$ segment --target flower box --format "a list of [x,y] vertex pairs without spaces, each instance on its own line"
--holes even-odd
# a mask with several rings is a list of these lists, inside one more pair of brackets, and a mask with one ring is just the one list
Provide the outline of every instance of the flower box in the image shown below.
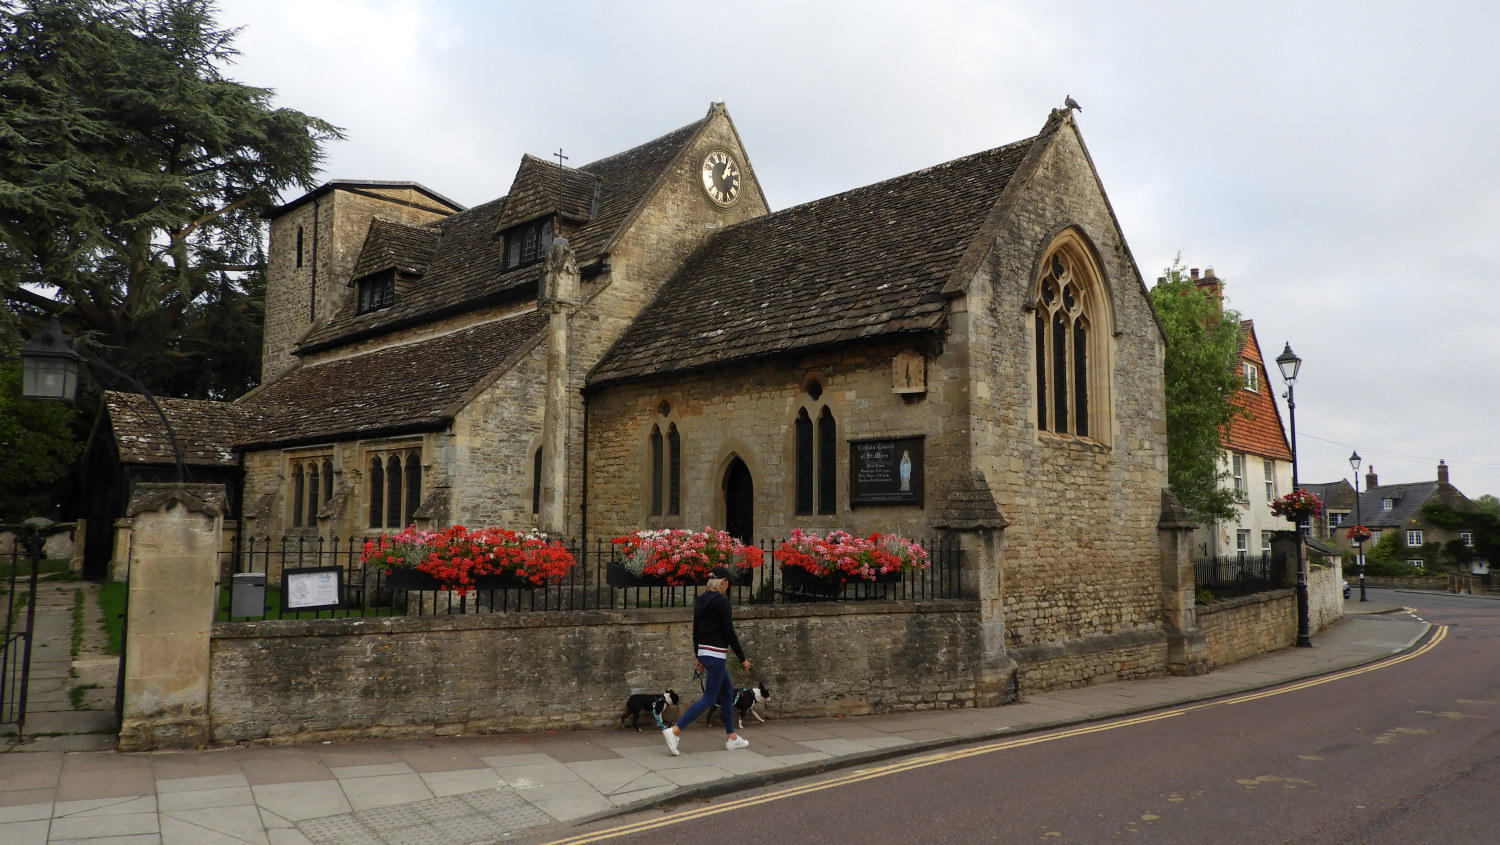
[[[681,529],[637,530],[626,536],[614,538],[612,542],[622,557],[622,570],[633,577],[658,579],[670,586],[690,586],[706,584],[709,571],[716,566],[726,566],[737,573],[731,583],[749,584],[750,570],[763,564],[763,552],[754,546],[747,546],[722,530],[706,527],[697,532]],[[652,584],[624,583],[620,576],[615,576],[621,583],[611,582],[611,586],[648,586]]]
[[481,591],[508,589],[534,589],[540,585],[531,580],[512,573],[494,573],[474,576],[474,589]]
[[[609,562],[606,568],[606,582],[608,586],[619,588],[672,586],[665,576],[646,575],[633,573],[621,562]],[[747,568],[735,571],[735,576],[730,579],[731,584],[741,586],[750,586],[754,571]],[[697,581],[692,585],[702,585],[707,583],[706,575],[703,579]]]
[[904,576],[901,571],[879,573],[870,578],[861,578],[856,576],[836,577],[825,577],[796,566],[783,566],[780,571],[782,586],[794,597],[817,600],[834,600],[845,597],[861,600],[880,598],[880,593],[874,585],[900,582]]
[[386,588],[392,590],[424,591],[441,589],[443,585],[436,576],[424,571],[415,569],[394,569],[385,575],[384,583]]

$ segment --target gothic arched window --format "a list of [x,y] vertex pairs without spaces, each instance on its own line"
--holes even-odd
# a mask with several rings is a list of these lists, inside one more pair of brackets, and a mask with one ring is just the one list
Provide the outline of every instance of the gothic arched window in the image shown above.
[[1108,304],[1099,275],[1078,237],[1070,233],[1061,237],[1042,265],[1041,274],[1035,289],[1033,335],[1035,359],[1036,420],[1039,430],[1100,440],[1107,427],[1101,424],[1100,411],[1106,407],[1099,394],[1108,387],[1103,364],[1105,349],[1099,327],[1109,324],[1106,312]]

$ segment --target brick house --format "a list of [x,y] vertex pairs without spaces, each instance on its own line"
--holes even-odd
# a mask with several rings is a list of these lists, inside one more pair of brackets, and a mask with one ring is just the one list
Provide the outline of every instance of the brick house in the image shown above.
[[[262,385],[235,403],[256,420],[233,444],[243,466],[241,532],[319,536],[370,535],[415,523],[534,527],[556,535],[598,537],[654,526],[722,526],[747,539],[782,537],[793,528],[896,532],[987,531],[999,538],[1004,650],[1026,666],[1066,657],[1070,668],[1042,686],[1161,672],[1166,662],[1161,525],[1167,524],[1162,334],[1136,266],[1070,110],[1053,110],[1036,136],[844,193],[773,213],[727,110],[715,103],[702,119],[624,152],[575,168],[525,156],[506,197],[466,209],[415,183],[332,181],[272,213]],[[1273,441],[1251,445],[1274,456]]]

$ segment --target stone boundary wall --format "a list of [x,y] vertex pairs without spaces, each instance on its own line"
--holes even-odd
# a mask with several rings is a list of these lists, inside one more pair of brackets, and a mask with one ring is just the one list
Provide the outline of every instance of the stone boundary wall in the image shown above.
[[1125,680],[1136,680],[1166,675],[1169,662],[1169,645],[1167,633],[1160,629],[1144,629],[1111,635],[1016,649],[1013,654],[1018,663],[1018,693],[1023,696],[1032,693],[1067,689]]
[[[690,703],[700,692],[692,681],[691,608],[673,608],[428,617],[280,620],[249,623],[214,623],[209,697],[212,742],[282,742],[601,727],[614,724],[627,694],[674,688]],[[979,657],[977,603],[965,599],[922,602],[872,602],[736,607],[736,626],[754,671],[733,673],[737,687],[762,678],[774,694],[764,713],[768,718],[821,717],[975,706]]]
[[1339,567],[1310,567],[1308,583],[1310,629],[1313,634],[1323,631],[1344,616],[1343,607],[1342,585],[1345,580]]
[[1215,669],[1291,646],[1296,642],[1297,622],[1295,590],[1282,589],[1228,600],[1196,608],[1196,620],[1207,645],[1209,670]]

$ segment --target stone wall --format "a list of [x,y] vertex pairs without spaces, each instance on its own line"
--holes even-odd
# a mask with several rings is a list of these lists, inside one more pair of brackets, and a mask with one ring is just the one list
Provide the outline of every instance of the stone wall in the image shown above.
[[1013,652],[1018,662],[1018,691],[1021,696],[1043,691],[1066,689],[1125,680],[1136,680],[1164,675],[1168,659],[1168,636],[1163,630],[1144,630],[1019,649]]
[[[1012,650],[1155,627],[1161,608],[1161,556],[1157,532],[1167,468],[1163,376],[1164,343],[1145,289],[1080,138],[1070,124],[1060,127],[1051,143],[1018,173],[1000,204],[1007,212],[970,284],[965,313],[973,461],[986,478],[1007,520],[1004,586],[1008,644]],[[1087,438],[1038,430],[1033,319],[1041,267],[1051,245],[1071,241],[1100,278],[1091,303],[1097,347],[1090,354],[1091,429]]]
[[1295,592],[1289,588],[1227,600],[1196,608],[1196,618],[1207,645],[1209,669],[1214,669],[1291,646],[1296,642],[1297,622]]
[[1343,618],[1343,605],[1342,586],[1344,579],[1338,566],[1310,567],[1308,582],[1310,631],[1316,633],[1325,630],[1335,622]]
[[[945,479],[968,477],[969,463],[962,430],[952,427],[954,390],[962,383],[931,374],[953,364],[940,355],[929,364],[928,393],[914,400],[892,392],[892,358],[906,347],[901,344],[875,344],[804,356],[797,360],[736,367],[676,377],[669,382],[636,382],[603,390],[589,405],[589,534],[615,534],[641,527],[682,527],[723,526],[726,516],[723,483],[727,465],[736,456],[745,462],[754,480],[756,533],[765,537],[784,537],[793,527],[823,532],[837,528],[857,533],[895,532],[921,538],[934,532],[929,521],[935,502],[925,509],[915,505],[849,506],[849,441],[872,437],[924,435],[925,489],[930,497]],[[794,423],[801,408],[815,421],[826,406],[837,423],[837,513],[824,515],[794,515],[795,487]],[[648,441],[653,424],[665,429],[675,423],[682,438],[682,513],[677,517],[649,515]],[[824,388],[815,401],[806,389],[814,379]],[[659,412],[664,402],[671,410],[665,417]]]
[[[690,703],[698,693],[691,685],[690,612],[688,608],[521,614],[217,623],[213,630],[210,701],[213,742],[284,741],[602,727],[614,724],[627,694],[674,688]],[[733,674],[737,686],[762,678],[773,693],[766,718],[818,717],[974,706],[977,660],[975,603],[965,601],[873,602],[736,608],[736,626],[755,671]]]
[[[290,351],[316,321],[327,320],[347,298],[350,273],[366,238],[371,218],[380,216],[417,226],[446,216],[451,211],[424,193],[404,183],[379,184],[362,183],[358,193],[337,188],[323,192],[271,220],[267,262],[267,287],[261,382],[267,382],[296,363]],[[297,231],[302,230],[302,252],[300,262],[297,250]]]

